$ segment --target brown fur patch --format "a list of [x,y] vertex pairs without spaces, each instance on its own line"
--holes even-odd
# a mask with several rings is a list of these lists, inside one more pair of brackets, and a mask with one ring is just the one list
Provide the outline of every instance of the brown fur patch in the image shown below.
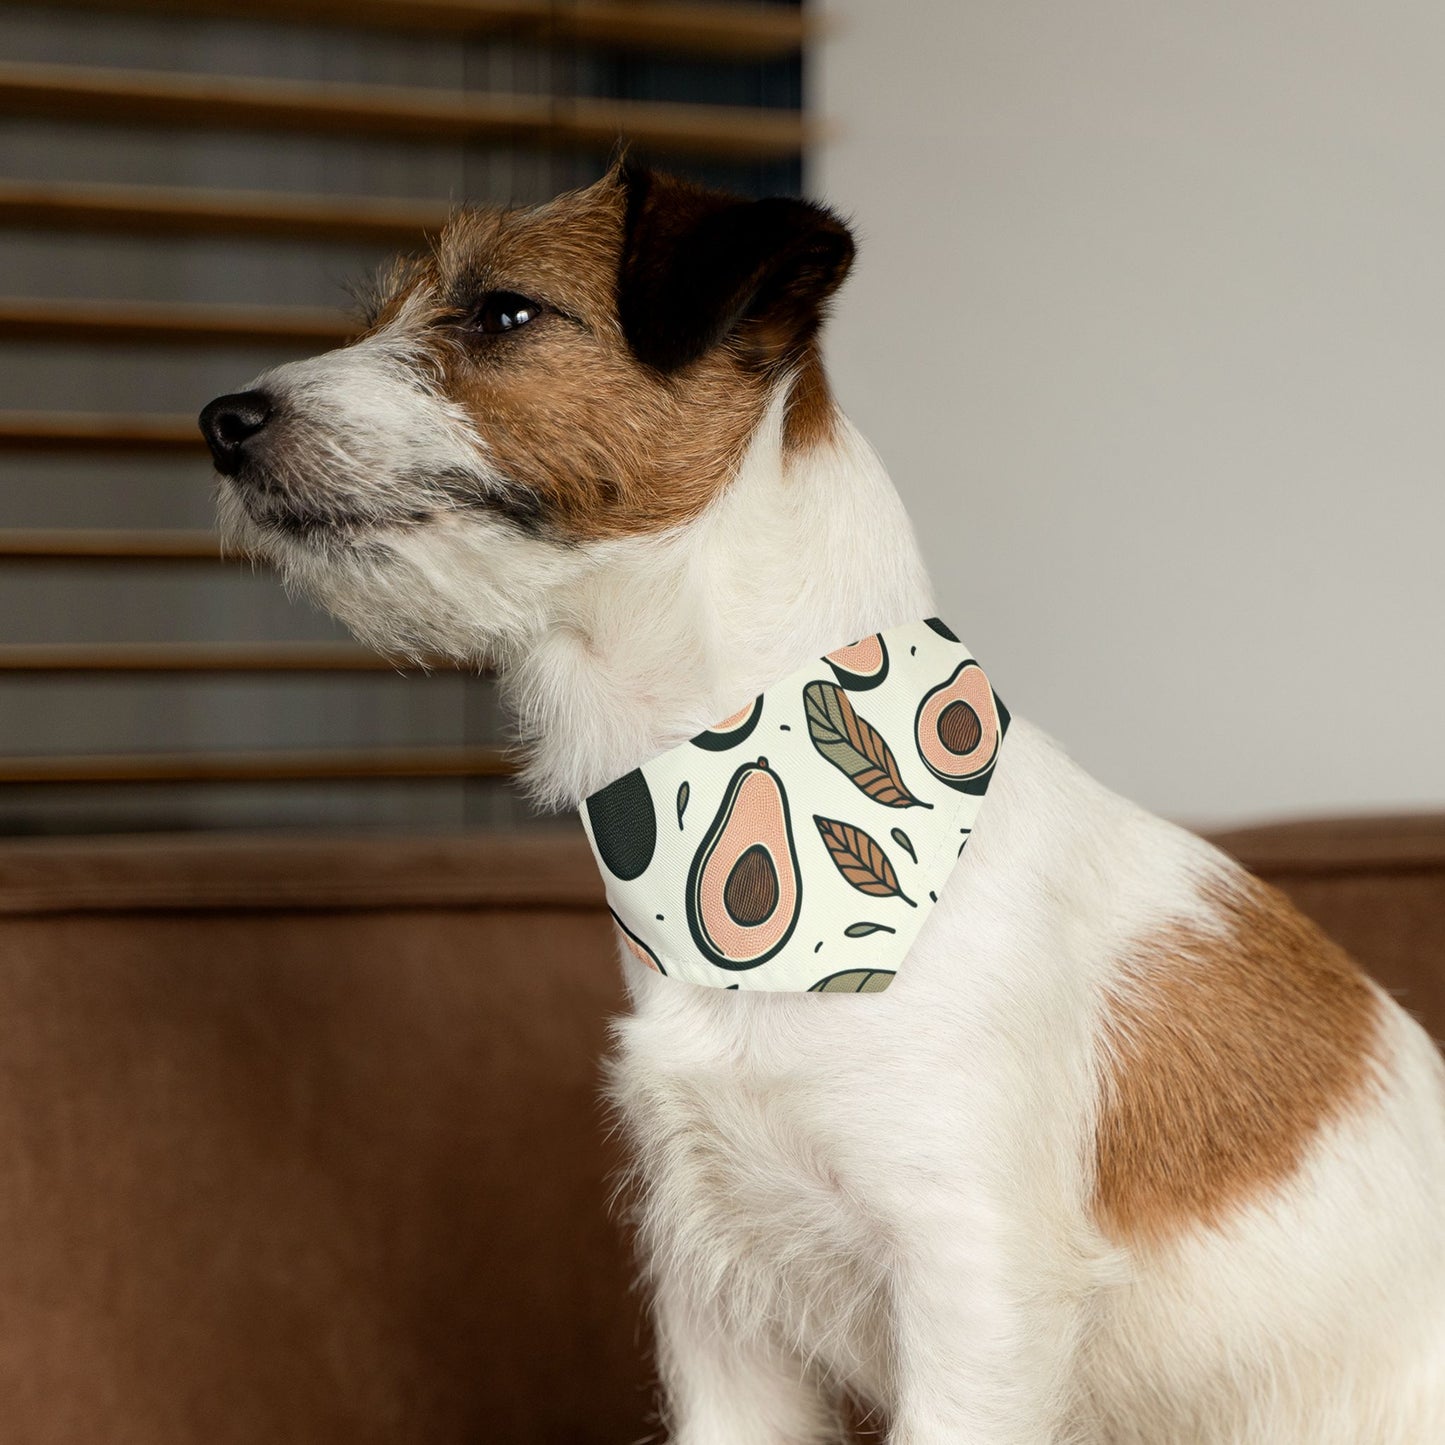
[[[497,471],[534,500],[539,518],[565,537],[584,540],[651,532],[679,525],[696,516],[730,481],[767,404],[771,382],[734,345],[726,342],[676,376],[664,376],[635,359],[621,330],[616,295],[625,198],[612,178],[529,211],[464,211],[445,230],[432,261],[407,276],[402,293],[387,300],[381,317],[418,336],[434,354],[443,389],[469,413]],[[446,324],[492,290],[511,290],[545,303],[548,311],[514,334],[477,340]]]
[[786,407],[784,435],[784,448],[787,455],[797,455],[829,442],[834,438],[837,419],[836,405],[816,346],[811,344],[797,371]]
[[1129,981],[1112,1000],[1105,1026],[1107,1061],[1096,1142],[1095,1213],[1104,1229],[1117,1238],[1157,1244],[1191,1225],[1219,1226],[1233,1209],[1260,1198],[1292,1177],[1321,1127],[1340,1117],[1368,1091],[1379,1024],[1379,1000],[1355,964],[1273,889],[1242,874],[1211,897],[1221,924],[1217,933],[1186,922],[1165,929],[1140,944]]

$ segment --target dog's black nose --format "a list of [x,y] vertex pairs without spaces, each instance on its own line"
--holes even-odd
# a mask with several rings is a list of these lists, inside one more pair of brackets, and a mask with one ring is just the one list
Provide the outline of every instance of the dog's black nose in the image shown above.
[[199,414],[199,425],[213,457],[216,469],[224,475],[233,476],[240,470],[247,441],[263,429],[272,415],[273,407],[271,398],[260,390],[222,396],[210,402]]

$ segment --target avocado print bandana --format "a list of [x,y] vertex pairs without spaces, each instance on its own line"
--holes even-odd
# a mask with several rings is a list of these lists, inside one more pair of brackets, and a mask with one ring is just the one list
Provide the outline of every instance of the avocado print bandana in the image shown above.
[[734,715],[591,794],[580,812],[602,872],[612,913],[632,953],[669,978],[723,989],[877,993],[891,983],[975,826],[1010,719],[970,652],[941,621],[931,619],[887,630],[836,650],[771,687]]

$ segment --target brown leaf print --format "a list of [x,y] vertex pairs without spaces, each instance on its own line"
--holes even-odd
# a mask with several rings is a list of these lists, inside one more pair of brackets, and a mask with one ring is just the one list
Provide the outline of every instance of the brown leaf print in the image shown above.
[[810,737],[819,754],[850,778],[867,796],[889,808],[932,807],[915,797],[904,784],[893,752],[877,730],[857,714],[843,690],[835,684],[815,680],[804,687],[804,701]]
[[894,867],[878,843],[860,827],[815,815],[814,821],[838,871],[852,887],[865,894],[875,897],[898,897],[913,907],[917,905],[902,892]]

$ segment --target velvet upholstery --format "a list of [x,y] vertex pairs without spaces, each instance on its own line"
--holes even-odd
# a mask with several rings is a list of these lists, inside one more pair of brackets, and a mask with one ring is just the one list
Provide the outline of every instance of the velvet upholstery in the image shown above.
[[[17,841],[0,844],[0,1433],[8,1445],[290,1445],[626,1444],[655,1430],[646,1341],[622,1232],[604,1206],[617,1161],[598,1100],[607,1019],[623,1002],[601,890],[578,830],[539,835],[405,838],[175,837]],[[1221,840],[1292,894],[1440,1033],[1445,1033],[1445,817],[1325,822],[1240,831]]]

